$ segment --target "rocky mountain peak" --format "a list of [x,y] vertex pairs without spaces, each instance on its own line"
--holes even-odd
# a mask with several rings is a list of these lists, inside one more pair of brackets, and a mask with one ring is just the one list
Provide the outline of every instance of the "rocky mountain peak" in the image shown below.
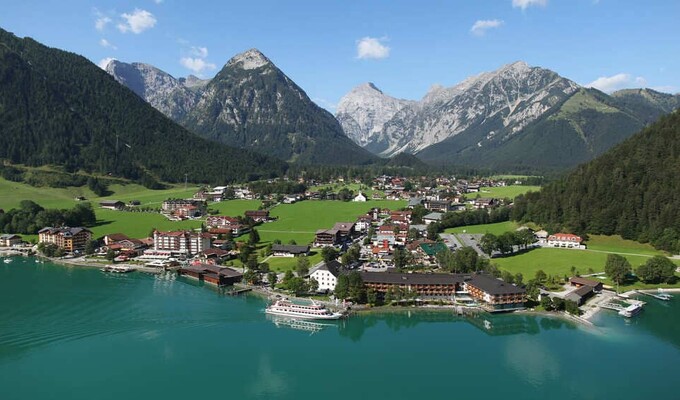
[[228,61],[227,66],[233,66],[240,65],[241,69],[248,70],[255,69],[271,64],[271,61],[262,53],[258,49],[253,48],[237,55],[233,57]]

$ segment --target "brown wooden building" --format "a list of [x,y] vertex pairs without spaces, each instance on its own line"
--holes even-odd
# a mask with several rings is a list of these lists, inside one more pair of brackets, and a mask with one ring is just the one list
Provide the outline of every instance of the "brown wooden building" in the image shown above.
[[220,267],[215,265],[205,264],[197,264],[178,269],[178,274],[181,276],[185,276],[219,286],[226,286],[241,282],[243,274],[233,269]]
[[414,273],[366,272],[361,272],[361,276],[366,286],[380,293],[385,293],[391,288],[398,288],[403,291],[415,292],[422,296],[453,296],[456,292],[462,290],[463,281],[464,276],[460,274],[436,274]]

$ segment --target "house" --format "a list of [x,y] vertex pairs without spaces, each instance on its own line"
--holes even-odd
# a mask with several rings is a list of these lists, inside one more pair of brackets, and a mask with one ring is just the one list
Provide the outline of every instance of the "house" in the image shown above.
[[16,245],[20,245],[22,242],[22,237],[18,235],[14,234],[2,234],[4,235],[0,235],[0,247],[11,247]]
[[233,285],[235,283],[242,282],[243,274],[231,268],[223,268],[218,266],[200,263],[181,268],[178,271],[179,276],[183,276],[219,286]]
[[340,240],[350,240],[355,233],[355,224],[352,222],[339,222],[334,225],[333,229],[338,231],[338,235]]
[[423,199],[418,197],[412,197],[408,199],[408,203],[407,207],[412,209],[413,208],[419,205],[422,205],[423,203]]
[[309,254],[310,248],[309,246],[297,245],[290,245],[274,244],[272,247],[272,256],[279,257],[293,257],[307,255]]
[[187,200],[183,199],[170,199],[163,201],[161,207],[161,213],[184,217],[190,217],[194,218],[206,214],[207,209],[207,205],[205,201],[190,199]]
[[355,202],[366,202],[367,200],[367,199],[366,195],[360,192],[360,193],[355,196],[352,201]]
[[86,228],[82,227],[76,227],[72,228],[68,227],[59,228],[47,227],[42,229],[38,232],[39,236],[39,243],[49,243],[54,244],[60,248],[70,252],[84,249],[88,241],[92,240],[92,232]]
[[543,230],[538,230],[540,231],[536,231],[534,234],[539,244],[543,244],[542,245],[547,243],[548,233],[547,231]]
[[593,286],[583,285],[565,295],[563,299],[568,300],[575,302],[579,306],[583,305],[586,301],[586,300],[595,294]]
[[202,251],[198,254],[199,258],[206,263],[215,265],[220,263],[228,259],[231,254],[230,252],[222,249],[216,248],[210,248]]
[[444,214],[439,212],[433,212],[423,216],[422,221],[427,225],[428,225],[432,223],[437,223],[441,221],[443,217]]
[[372,223],[372,216],[367,214],[368,215],[363,215],[359,217],[355,223],[355,229],[360,232],[367,232],[370,227]]
[[328,246],[333,246],[339,243],[339,237],[337,229],[331,229],[325,230],[321,229],[316,231],[314,244],[319,247]]
[[524,309],[524,304],[526,297],[526,290],[523,288],[486,274],[474,274],[468,277],[470,278],[465,280],[465,288],[471,297],[482,303],[484,308],[491,312],[515,310]]
[[449,211],[451,202],[448,200],[427,200],[424,204],[425,208],[426,208],[431,211],[440,212],[444,213]]
[[108,246],[121,241],[130,239],[127,235],[120,233],[116,233],[112,234],[109,234],[104,236],[103,240],[105,245]]
[[318,284],[317,292],[323,292],[334,291],[337,281],[337,277],[339,276],[342,266],[336,259],[327,263],[323,262],[313,268],[310,274],[310,279],[314,279]]
[[117,210],[119,211],[124,209],[125,207],[125,203],[121,201],[115,200],[104,200],[99,203],[101,208],[113,210]]
[[557,233],[549,236],[546,243],[548,247],[576,248],[585,249],[585,245],[581,245],[582,238],[578,236],[573,234],[561,233]]
[[154,240],[154,251],[168,251],[174,254],[187,256],[197,254],[211,247],[211,235],[207,233],[201,233],[183,230],[179,231],[173,231],[165,232],[154,230],[153,236]]
[[[249,226],[241,224],[237,218],[226,216],[210,216],[206,218],[205,225],[209,228],[214,228],[222,230],[229,230],[233,236],[239,236],[244,233],[248,232]],[[226,231],[222,232],[212,231],[212,229],[209,229],[210,232],[214,234],[226,234]]]
[[412,210],[408,210],[406,211],[391,211],[390,214],[390,219],[393,223],[406,224],[410,223],[412,214]]
[[589,279],[576,276],[570,278],[570,283],[572,286],[579,287],[587,286],[592,287],[595,293],[600,293],[603,289],[603,283],[599,281]]
[[256,222],[266,222],[271,220],[268,210],[249,210],[244,213],[245,217],[253,219]]
[[283,198],[283,203],[286,204],[293,204],[299,200],[299,197],[295,195],[285,195]]
[[473,207],[476,209],[486,209],[494,207],[497,203],[495,199],[491,198],[478,198],[473,201]]

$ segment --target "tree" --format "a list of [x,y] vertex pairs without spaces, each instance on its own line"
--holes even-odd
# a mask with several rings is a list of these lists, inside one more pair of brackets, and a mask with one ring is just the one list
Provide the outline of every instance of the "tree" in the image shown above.
[[318,290],[319,286],[319,284],[317,280],[313,278],[310,278],[309,281],[309,287],[310,291],[315,292]]
[[439,223],[432,223],[428,225],[427,226],[427,239],[432,240],[436,240],[440,231],[440,227]]
[[535,280],[538,284],[542,284],[546,282],[547,278],[547,276],[545,272],[541,269],[539,269],[535,274]]
[[501,274],[501,279],[506,282],[510,284],[514,283],[514,278],[513,274],[508,271],[504,270],[503,270]]
[[639,266],[636,270],[636,275],[642,280],[647,283],[656,283],[665,282],[670,283],[675,280],[675,265],[666,257],[658,255],[648,259],[646,263]]
[[296,268],[297,275],[300,277],[305,277],[309,272],[309,268],[310,264],[309,259],[305,256],[300,256],[302,257],[298,257]]
[[264,250],[265,255],[268,256],[272,254],[272,247],[273,247],[272,243],[268,243]]
[[297,245],[297,242],[293,239],[292,239],[288,241],[288,244],[291,245]]
[[579,308],[577,303],[571,300],[565,300],[565,311],[570,314],[575,315],[580,315],[581,311]]
[[269,263],[265,262],[258,264],[258,270],[263,273],[267,273],[270,271],[270,267]]
[[259,234],[256,229],[251,229],[249,236],[248,242],[250,245],[254,245],[258,243],[260,241],[260,237]]
[[278,277],[276,273],[277,272],[271,271],[267,274],[267,279],[271,287],[274,287],[278,280]]
[[540,302],[541,306],[547,311],[549,311],[553,310],[553,303],[551,299],[548,295],[543,295]]
[[393,256],[393,261],[395,268],[400,269],[404,267],[408,266],[408,264],[411,260],[411,254],[406,250],[402,248],[398,247],[394,249]]
[[333,247],[329,246],[327,246],[323,248],[321,252],[323,260],[327,263],[338,258],[338,254],[337,250]]
[[466,246],[454,252],[454,272],[458,272],[462,273],[471,272],[477,270],[478,264],[480,258],[477,252],[472,247]]
[[95,253],[97,242],[94,240],[89,240],[86,244],[84,249],[84,253],[87,255],[91,255]]
[[348,275],[349,297],[358,303],[362,303],[362,304],[366,302],[366,289],[363,280],[360,275],[358,271],[353,271]]
[[294,275],[292,271],[291,270],[287,270],[284,275],[283,282],[284,286],[286,286],[287,287],[290,280],[294,278]]
[[239,252],[239,260],[244,264],[246,264],[254,250],[255,249],[251,246],[245,245],[247,246],[242,246]]
[[250,254],[246,263],[246,267],[251,270],[257,270],[258,268],[258,258],[257,254],[253,252],[253,253]]
[[116,255],[114,251],[115,250],[109,249],[106,253],[105,257],[108,261],[112,261],[115,259]]
[[490,233],[487,233],[480,239],[479,244],[480,247],[484,253],[490,256],[498,247],[498,238],[494,235]]
[[624,282],[627,277],[631,272],[631,266],[627,259],[621,255],[615,254],[608,254],[607,259],[605,265],[605,272],[608,277],[613,281],[619,285]]
[[518,273],[515,274],[514,279],[516,285],[521,286],[523,283],[523,274],[522,274],[518,272]]
[[371,288],[366,289],[366,294],[367,302],[372,305],[377,305],[378,301],[378,295],[376,291]]
[[301,295],[309,291],[309,285],[303,278],[299,277],[292,277],[286,285],[287,289],[293,292],[297,296]]
[[260,274],[256,271],[252,269],[249,269],[244,273],[243,278],[248,284],[255,285],[259,283],[260,281]]
[[346,274],[342,274],[338,276],[336,284],[334,291],[335,297],[341,299],[345,299],[349,297],[349,278]]

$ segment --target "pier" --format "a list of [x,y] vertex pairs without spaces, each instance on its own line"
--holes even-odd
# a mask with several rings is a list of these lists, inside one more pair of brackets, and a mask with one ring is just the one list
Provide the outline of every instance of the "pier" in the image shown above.
[[637,293],[648,296],[664,301],[669,301],[671,300],[673,296],[667,293],[652,293],[641,291],[638,290]]
[[642,310],[643,306],[645,302],[638,300],[628,299],[616,301],[616,299],[612,299],[599,305],[602,308],[613,310],[618,312],[618,314],[628,318],[638,315]]

